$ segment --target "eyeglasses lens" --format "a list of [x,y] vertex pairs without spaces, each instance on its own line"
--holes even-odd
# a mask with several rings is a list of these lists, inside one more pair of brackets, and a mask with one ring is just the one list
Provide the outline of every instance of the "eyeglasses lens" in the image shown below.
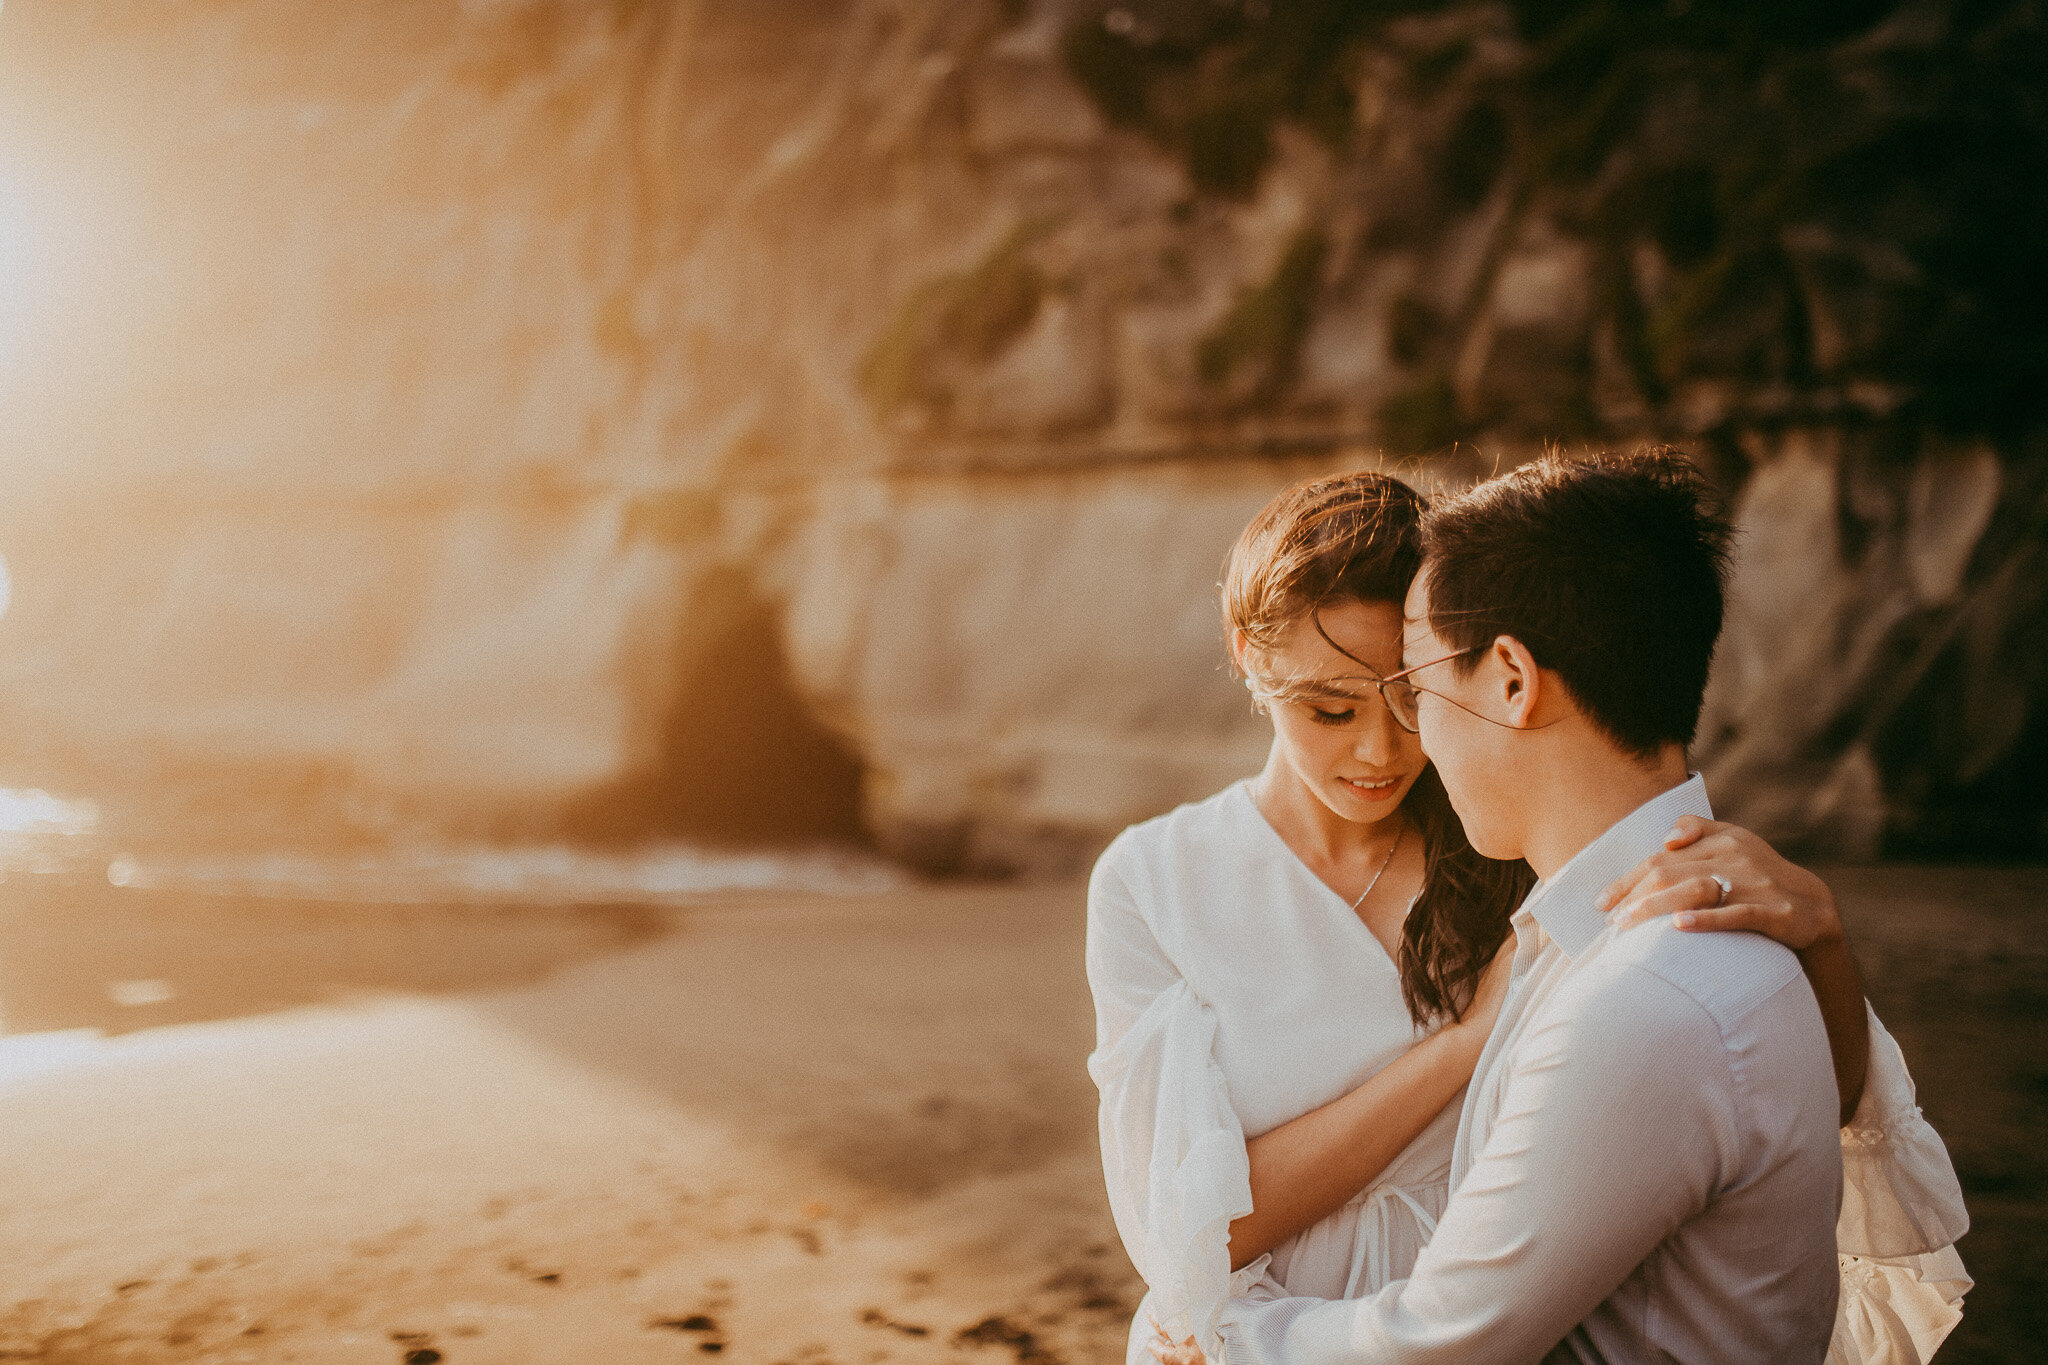
[[1419,732],[1419,719],[1417,703],[1418,690],[1403,679],[1382,684],[1380,690],[1391,715],[1402,728],[1412,733]]

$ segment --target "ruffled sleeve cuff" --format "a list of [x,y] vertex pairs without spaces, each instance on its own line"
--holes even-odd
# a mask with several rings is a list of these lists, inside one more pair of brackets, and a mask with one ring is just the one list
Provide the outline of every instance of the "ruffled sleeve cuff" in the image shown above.
[[1840,1253],[1858,1258],[1885,1260],[1925,1255],[1951,1246],[1970,1226],[1960,1187],[1943,1141],[1920,1113],[1914,1085],[1899,1047],[1866,1004],[1869,1034],[1869,1061],[1865,1087],[1854,1117],[1841,1131],[1844,1188],[1837,1238]]
[[1210,1360],[1221,1360],[1220,1313],[1231,1295],[1251,1291],[1266,1273],[1265,1256],[1233,1274],[1229,1264],[1229,1226],[1253,1209],[1244,1134],[1214,1057],[1215,1013],[1182,981],[1159,995],[1109,1053],[1091,1057],[1090,1068],[1101,1092],[1101,1138],[1112,1206],[1127,1247],[1150,1288],[1156,1317],[1178,1338],[1192,1334]]
[[1836,1323],[1826,1365],[1924,1365],[1961,1319],[1961,1300],[1973,1284],[1953,1246],[1930,1253],[1893,1259],[1871,1259],[1850,1255],[1841,1255],[1841,1290]]
[[1267,1273],[1271,1260],[1271,1253],[1265,1253],[1244,1267],[1231,1274],[1228,1290],[1228,1298],[1249,1298],[1257,1301],[1276,1292],[1283,1295],[1285,1291]]

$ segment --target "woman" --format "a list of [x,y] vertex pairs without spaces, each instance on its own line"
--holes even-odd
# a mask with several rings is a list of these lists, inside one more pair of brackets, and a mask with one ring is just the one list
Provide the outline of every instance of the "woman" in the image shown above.
[[[1270,758],[1259,776],[1125,832],[1101,858],[1091,882],[1088,965],[1099,1025],[1090,1071],[1100,1089],[1104,1166],[1118,1229],[1151,1290],[1134,1324],[1129,1359],[1146,1361],[1153,1320],[1217,1359],[1214,1323],[1225,1297],[1251,1291],[1345,1299],[1406,1276],[1443,1210],[1457,1098],[1471,1074],[1504,990],[1507,917],[1532,883],[1527,867],[1489,862],[1472,850],[1417,742],[1387,711],[1369,680],[1401,669],[1401,603],[1419,564],[1420,496],[1394,479],[1368,473],[1306,482],[1282,493],[1248,527],[1230,556],[1222,595],[1233,665],[1275,727]],[[1860,993],[1815,980],[1841,1059],[1845,1128],[1844,1297],[1835,1346],[1845,1361],[1921,1361],[1948,1331],[1967,1280],[1949,1245],[1965,1225],[1941,1142],[1919,1117],[1898,1051],[1870,1016],[1869,1070],[1862,1065]],[[1745,924],[1797,948],[1840,929],[1824,889],[1748,835],[1717,826],[1675,839],[1692,877],[1725,876],[1759,906]]]

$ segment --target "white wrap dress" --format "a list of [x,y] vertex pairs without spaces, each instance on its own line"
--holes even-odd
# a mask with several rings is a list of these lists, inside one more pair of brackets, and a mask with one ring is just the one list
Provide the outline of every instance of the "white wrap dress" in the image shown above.
[[[1407,1276],[1443,1209],[1459,1103],[1451,1102],[1381,1175],[1340,1209],[1235,1273],[1229,1269],[1228,1224],[1252,1210],[1246,1141],[1348,1093],[1425,1035],[1407,1017],[1395,962],[1349,906],[1308,869],[1259,813],[1244,782],[1124,832],[1100,858],[1090,883],[1087,966],[1097,1012],[1097,1042],[1088,1067],[1100,1093],[1100,1135],[1108,1195],[1123,1243],[1150,1288],[1133,1324],[1128,1361],[1149,1365],[1150,1316],[1180,1337],[1191,1335],[1221,1365],[1215,1326],[1227,1298],[1240,1294],[1352,1298]],[[1843,1130],[1845,1193],[1838,1233],[1844,1284],[1829,1365],[1920,1365],[1960,1318],[1960,1298],[1971,1284],[1951,1244],[1967,1227],[1960,1190],[1941,1141],[1920,1115],[1901,1053],[1872,1014],[1870,1076],[1854,1122]]]

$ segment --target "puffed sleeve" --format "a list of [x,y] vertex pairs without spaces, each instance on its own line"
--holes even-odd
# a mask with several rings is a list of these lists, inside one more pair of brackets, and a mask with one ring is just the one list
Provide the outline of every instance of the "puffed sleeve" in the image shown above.
[[1233,1275],[1229,1263],[1229,1224],[1253,1210],[1245,1138],[1213,1054],[1216,1014],[1202,1002],[1165,953],[1126,883],[1106,854],[1090,883],[1087,965],[1097,1011],[1097,1046],[1087,1065],[1100,1093],[1099,1126],[1105,1177],[1114,1218],[1127,1251],[1150,1288],[1151,1311],[1179,1339],[1192,1334],[1210,1360],[1221,1360],[1217,1320],[1227,1299],[1258,1284],[1269,1259],[1263,1256]]
[[1867,1006],[1870,1043],[1867,1081],[1855,1115],[1841,1133],[1844,1186],[1837,1236],[1842,1268],[1842,1291],[1828,1365],[1923,1365],[1961,1318],[1961,1300],[1973,1283],[1953,1245],[1970,1226],[1962,1192],[1944,1144],[1918,1108],[1915,1087],[1897,1043]]

